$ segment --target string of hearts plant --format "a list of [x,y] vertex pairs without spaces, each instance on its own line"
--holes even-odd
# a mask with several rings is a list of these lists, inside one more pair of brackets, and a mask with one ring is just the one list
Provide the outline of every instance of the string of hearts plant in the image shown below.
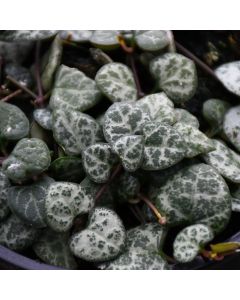
[[[221,259],[239,248],[239,243],[208,244],[228,226],[232,210],[240,212],[240,141],[240,108],[222,99],[204,99],[202,114],[208,126],[207,135],[201,131],[199,120],[184,107],[194,96],[198,89],[198,72],[194,61],[176,51],[174,38],[170,31],[153,30],[137,31],[25,31],[0,31],[0,55],[5,63],[0,65],[4,73],[1,83],[0,98],[0,149],[2,153],[0,173],[0,244],[15,251],[22,251],[31,248],[38,259],[52,265],[70,269],[82,268],[82,262],[88,262],[100,269],[172,269],[175,263],[184,264],[193,261],[199,254],[209,259]],[[214,71],[190,54],[198,66],[202,67],[231,92],[240,97],[240,62],[230,62],[219,67]],[[164,246],[172,227],[180,228],[173,242],[173,259],[163,252]],[[66,58],[71,51],[76,51],[75,61],[87,61],[73,68]],[[176,43],[177,49],[184,52],[185,48]],[[144,79],[151,82],[151,88],[146,87]],[[24,63],[32,52],[33,60]],[[138,67],[145,72],[141,76]],[[89,76],[91,67],[94,74]]]

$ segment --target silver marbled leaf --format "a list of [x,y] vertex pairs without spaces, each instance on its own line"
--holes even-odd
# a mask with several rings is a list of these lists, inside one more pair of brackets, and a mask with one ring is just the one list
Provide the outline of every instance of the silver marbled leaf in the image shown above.
[[33,177],[41,173],[46,170],[50,166],[51,160],[50,152],[46,144],[42,140],[35,138],[28,139],[24,138],[19,141],[11,153],[6,160],[2,163],[3,170],[8,177],[15,182],[24,181]]
[[114,62],[106,64],[100,68],[96,75],[95,80],[98,87],[101,91],[110,101],[114,102],[133,101],[137,101],[137,90],[132,71],[125,65],[121,63],[116,63]]
[[156,79],[159,85],[159,88],[163,90],[167,95],[172,100],[177,103],[183,103],[191,98],[195,93],[197,86],[197,75],[196,68],[194,62],[187,58],[182,55],[175,53],[167,53],[156,58],[151,62],[150,66],[150,70],[153,75]]
[[239,186],[234,190],[236,191],[232,192],[232,211],[239,212],[240,212],[240,188]]
[[124,249],[126,236],[125,229],[122,222],[118,216],[115,212],[109,209],[103,208],[97,208],[90,214],[87,228],[76,234],[71,238],[70,244],[70,248],[74,255],[84,260],[92,262],[98,262],[110,260],[118,256]]
[[222,142],[218,140],[213,139],[212,142],[213,142],[215,146],[215,150],[204,155],[203,154],[203,158],[207,164],[211,165],[214,168],[225,178],[232,182],[239,183],[240,183],[240,155],[235,152]]
[[138,45],[138,47],[145,51],[158,51],[164,48],[168,45],[169,41],[167,34],[167,32],[163,30],[136,30],[135,33],[134,37],[137,45]]
[[110,177],[112,168],[114,164],[117,160],[116,156],[112,153],[110,145],[106,143],[97,143],[95,144],[90,146],[85,149],[82,153],[82,160],[84,168],[87,174],[94,182],[98,183],[102,183],[106,182],[109,178]]
[[174,257],[178,262],[182,263],[186,263],[191,261],[196,257],[203,246],[209,242],[214,238],[214,235],[212,231],[208,226],[200,224],[195,224],[197,225],[192,225],[185,228],[177,235],[174,241],[173,247],[174,251]]
[[90,38],[90,42],[96,47],[100,48],[104,50],[111,50],[116,48],[120,46],[119,45],[118,37],[120,33],[120,31],[116,30],[95,30],[91,36]]
[[20,41],[34,41],[51,38],[52,37],[57,34],[58,31],[56,30],[1,30],[0,33],[0,40],[5,41],[11,42]]
[[101,98],[101,94],[94,80],[88,77],[82,72],[80,70],[63,65],[58,68],[55,78],[55,80],[50,100],[50,106],[53,110],[58,109],[66,110],[73,109],[78,111],[83,112],[93,107],[99,102]]
[[47,130],[52,130],[52,111],[48,108],[38,108],[33,111],[33,115],[36,122],[43,128]]
[[67,155],[78,155],[87,147],[98,142],[102,141],[102,131],[100,125],[90,116],[86,114],[77,111],[71,110],[62,110],[58,109],[53,112],[53,133],[54,137],[58,144],[62,146]]
[[33,227],[38,228],[42,228],[47,226],[45,219],[45,200],[48,188],[49,188],[50,184],[55,181],[51,178],[46,176],[31,185],[25,186],[14,186],[8,189],[8,204],[12,212],[23,222]]
[[166,124],[158,122],[149,122],[144,125],[143,129],[144,143],[144,157],[142,165],[142,168],[146,170],[158,170],[165,169],[179,162],[185,157],[186,149],[185,145],[185,141],[179,132],[172,127]]
[[43,261],[48,264],[67,269],[77,269],[77,263],[70,250],[69,245],[69,233],[57,233],[49,229],[45,229],[41,235],[33,245],[33,249],[37,256]]
[[187,124],[198,129],[200,125],[199,126],[199,122],[197,118],[185,109],[177,108],[176,107],[174,111],[175,113],[176,122],[186,123]]
[[231,213],[231,196],[227,184],[214,168],[205,164],[197,164],[186,168],[179,171],[164,184],[159,188],[155,188],[151,190],[150,198],[155,204],[158,210],[166,217],[167,223],[170,226],[174,226],[178,224],[203,224],[208,226],[213,230],[214,234],[221,232],[228,223]]
[[60,38],[64,40],[71,41],[79,43],[84,43],[89,42],[90,39],[93,33],[93,31],[91,30],[61,30],[59,34]]
[[1,139],[10,140],[17,140],[22,138],[28,135],[29,131],[29,122],[27,118],[20,108],[14,105],[8,103],[2,102],[0,102],[0,141]]
[[239,152],[240,150],[240,105],[231,108],[225,113],[224,117],[223,126],[223,130],[227,138]]
[[11,185],[9,180],[5,174],[3,172],[1,168],[0,169],[0,221],[4,219],[9,213],[10,211],[7,202],[7,197],[8,191]]

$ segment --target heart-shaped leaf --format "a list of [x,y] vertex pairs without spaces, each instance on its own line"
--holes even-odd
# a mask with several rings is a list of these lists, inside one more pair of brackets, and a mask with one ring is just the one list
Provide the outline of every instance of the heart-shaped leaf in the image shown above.
[[7,204],[7,196],[8,190],[10,187],[11,186],[9,181],[7,177],[2,171],[0,168],[0,221],[4,219],[8,214],[10,210]]
[[117,258],[111,262],[102,264],[100,266],[101,269],[114,270],[156,270],[169,269],[169,267],[164,259],[160,255],[161,245],[164,239],[166,231],[158,224],[154,223],[150,223],[128,230],[127,232],[126,245],[124,253]]
[[240,61],[235,61],[233,62],[227,63],[220,66],[215,70],[215,73],[218,78],[227,89],[238,96],[240,96],[240,83],[239,79],[240,75]]
[[22,250],[32,245],[34,241],[35,241],[39,234],[39,230],[25,224],[18,218],[13,214],[1,223],[0,224],[0,244],[9,248],[13,250],[18,251]]
[[29,122],[27,118],[23,112],[16,106],[8,103],[2,102],[0,102],[0,141],[1,139],[10,140],[17,140],[22,138],[26,136],[29,132]]
[[134,135],[127,135],[120,138],[114,143],[113,148],[114,152],[118,155],[122,162],[124,169],[130,172],[133,172],[137,170],[141,165],[143,157],[144,145],[144,140],[142,136]]
[[120,46],[119,45],[118,37],[120,33],[119,31],[115,30],[95,30],[91,36],[90,41],[94,46],[100,48],[104,50],[111,50],[116,48]]
[[195,93],[197,86],[197,75],[196,68],[194,64],[191,60],[187,58],[182,55],[175,53],[167,53],[153,60],[150,65],[150,70],[153,75],[157,80],[160,88],[170,97],[170,99],[179,104],[184,102],[190,99]]
[[58,182],[54,183],[49,187],[48,192],[46,198],[45,206],[46,210],[46,217],[48,225],[55,231],[60,232],[65,232],[69,230],[72,226],[74,219],[77,215],[88,213],[92,209],[94,205],[94,198],[97,187],[86,178],[80,185],[74,183],[66,182]]
[[215,148],[211,139],[210,139],[204,134],[196,128],[192,126],[185,123],[179,122],[174,125],[173,128],[177,130],[182,136],[185,142],[186,151],[185,156],[186,157],[191,158],[198,155],[202,153],[207,153],[214,150]]
[[38,181],[30,185],[26,186],[16,186],[9,188],[8,193],[8,204],[13,213],[26,224],[36,228],[42,228],[47,226],[45,220],[45,200],[48,188],[49,188],[50,184],[55,181],[49,177],[46,176]]
[[186,263],[191,261],[196,257],[203,246],[214,238],[213,232],[212,231],[208,226],[200,224],[196,224],[196,225],[189,226],[183,229],[177,236],[174,241],[173,247],[174,249],[174,257],[178,262],[182,263]]
[[56,35],[58,31],[56,30],[1,30],[0,35],[0,40],[5,41],[11,42],[18,41],[34,41],[38,40],[47,39]]
[[82,164],[82,162],[81,158],[68,156],[64,156],[66,157],[60,157],[53,161],[49,169],[50,173],[51,173],[52,177],[58,181],[67,181],[78,183],[82,180],[85,174]]
[[71,41],[79,43],[85,43],[89,42],[90,39],[93,33],[92,30],[64,30],[59,33],[60,38],[64,40]]
[[187,110],[179,108],[177,108],[174,110],[175,114],[176,122],[181,123],[185,123],[194,127],[198,129],[199,127],[199,123],[197,118],[189,112]]
[[160,50],[164,48],[168,45],[169,42],[168,37],[166,31],[162,30],[138,30],[136,31],[135,32],[135,40],[138,47],[145,51],[156,51]]
[[240,117],[239,119],[240,113],[240,106],[236,106],[234,107],[229,109],[226,113],[224,117],[223,126],[223,130],[225,134],[228,139],[234,146],[239,152],[240,150]]
[[78,257],[87,261],[91,261],[98,262],[110,260],[116,257],[123,251],[125,244],[125,240],[126,236],[125,229],[122,222],[118,216],[114,211],[104,208],[96,208],[89,217],[88,225],[86,229],[74,235],[71,240],[70,244],[70,248],[74,255]]
[[49,91],[52,86],[53,81],[55,73],[57,69],[61,62],[61,60],[63,48],[62,42],[59,36],[56,36],[49,50],[43,59],[42,69],[41,76],[41,81],[44,91]]
[[52,130],[52,111],[48,108],[41,108],[39,109],[35,109],[33,113],[35,121],[42,127],[47,130]]
[[77,269],[77,264],[71,252],[68,244],[69,238],[69,233],[57,233],[49,229],[45,229],[42,234],[38,239],[33,245],[33,249],[37,256],[43,261],[48,264],[50,264],[58,267],[62,267],[68,269]]
[[52,92],[50,100],[50,106],[53,110],[58,109],[65,109],[63,110],[73,109],[78,111],[83,112],[93,107],[99,102],[101,98],[101,94],[99,90],[96,85],[95,81],[87,77],[84,73],[79,70],[75,68],[71,68],[64,65],[61,65],[58,69],[55,78],[54,86]]
[[214,168],[205,164],[198,164],[185,168],[179,171],[162,186],[152,190],[150,197],[158,209],[166,218],[168,226],[174,226],[177,224],[203,224],[209,226],[215,234],[223,230],[227,224],[229,220],[231,212],[231,198],[227,184]]
[[85,170],[87,174],[94,182],[98,183],[102,183],[106,182],[109,178],[111,174],[111,171],[113,166],[116,161],[116,156],[112,153],[111,148],[107,143],[97,143],[86,148],[82,153],[83,165]]
[[126,135],[138,135],[142,133],[142,128],[145,123],[150,120],[149,116],[140,108],[130,103],[114,103],[106,112],[104,118],[104,135],[106,140],[112,145],[120,138]]
[[215,146],[215,150],[204,155],[203,158],[207,164],[211,165],[214,168],[224,177],[229,180],[236,183],[240,183],[240,155],[235,152],[226,146],[223,142],[216,140],[212,140]]
[[3,163],[3,170],[8,177],[12,180],[16,182],[20,181],[24,181],[32,177],[41,173],[46,170],[49,166],[51,162],[51,158],[49,150],[46,144],[42,140],[35,138],[29,139],[25,138],[20,140],[15,147],[12,152],[8,157]]
[[146,170],[158,170],[165,169],[177,163],[183,159],[185,155],[186,151],[185,142],[181,135],[179,134],[177,130],[166,124],[158,122],[149,122],[144,125],[143,130],[144,140],[145,144],[144,149],[144,158],[142,168]]
[[90,116],[86,114],[77,111],[71,110],[57,110],[53,112],[53,133],[54,137],[58,144],[62,146],[67,155],[79,155],[85,148],[102,140],[102,131],[100,125]]
[[136,105],[139,107],[150,116],[151,121],[156,121],[165,123],[171,125],[175,123],[176,119],[173,102],[167,97],[165,93],[161,93],[151,94],[144,97],[136,102]]
[[132,72],[127,66],[121,63],[117,63],[109,63],[103,66],[97,73],[95,78],[97,86],[106,97],[113,102],[133,101],[137,100],[137,91],[136,86]]

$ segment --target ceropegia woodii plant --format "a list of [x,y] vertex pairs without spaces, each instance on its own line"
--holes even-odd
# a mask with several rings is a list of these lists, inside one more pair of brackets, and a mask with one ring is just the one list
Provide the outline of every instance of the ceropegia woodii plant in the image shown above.
[[[35,254],[42,262],[66,269],[80,269],[89,266],[100,269],[172,269],[195,260],[198,255],[213,259],[219,255],[210,249],[218,249],[212,244],[214,238],[222,232],[231,220],[231,211],[240,212],[239,175],[240,171],[239,106],[231,94],[218,93],[219,88],[207,88],[210,79],[200,72],[200,76],[193,60],[187,57],[175,41],[171,32],[164,30],[93,30],[47,31],[26,30],[22,31],[1,31],[0,36],[0,54],[3,58],[0,97],[0,244],[24,255]],[[221,81],[232,92],[239,96],[238,75],[238,62],[232,62],[216,69],[212,74]],[[175,236],[171,236],[171,227],[175,227]]]

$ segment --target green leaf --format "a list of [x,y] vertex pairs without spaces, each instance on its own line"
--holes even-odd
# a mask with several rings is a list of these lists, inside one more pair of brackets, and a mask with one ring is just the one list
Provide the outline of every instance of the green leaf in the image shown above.
[[69,155],[79,155],[85,148],[102,140],[102,131],[100,125],[90,116],[86,114],[77,111],[71,110],[59,110],[61,109],[53,111],[53,134],[55,139],[59,145],[63,147],[64,151]]
[[192,126],[185,123],[179,122],[174,125],[173,128],[178,131],[181,136],[182,134],[183,140],[184,138],[186,150],[185,157],[191,158],[198,155],[202,153],[207,153],[211,151],[215,150],[214,144],[213,143],[211,139],[210,139],[204,134],[196,128]]
[[240,105],[229,109],[226,113],[224,117],[223,128],[223,130],[227,138],[239,152],[240,150],[240,117],[239,119],[240,113]]
[[43,261],[48,264],[68,269],[77,269],[77,264],[71,252],[68,244],[69,238],[69,233],[57,233],[49,229],[45,229],[42,234],[38,239],[33,245],[33,249],[37,256]]
[[29,139],[25,138],[20,140],[15,147],[12,152],[8,157],[3,163],[3,170],[8,177],[15,182],[24,181],[33,177],[41,173],[47,169],[51,163],[51,159],[49,150],[46,144],[42,140],[35,138]]
[[11,42],[20,41],[34,41],[51,38],[52,37],[57,34],[58,31],[56,30],[1,30],[0,33],[0,40],[5,41]]
[[0,102],[0,139],[13,140],[17,140],[22,138],[28,135],[29,131],[29,122],[27,118],[21,109],[20,109],[16,106],[8,103],[2,102]]
[[213,232],[212,231],[208,226],[200,224],[196,224],[196,225],[189,226],[183,229],[177,236],[174,241],[173,247],[174,249],[174,257],[178,262],[182,263],[186,263],[191,261],[196,257],[203,246],[209,242],[214,238]]
[[110,63],[103,65],[97,73],[95,78],[97,86],[101,91],[109,100],[113,102],[136,101],[137,99],[137,90],[132,71],[125,65],[121,63],[117,63],[113,62],[115,63]]
[[31,185],[25,186],[14,186],[8,189],[8,204],[12,212],[22,221],[28,225],[37,228],[42,228],[47,226],[45,219],[45,200],[48,188],[49,188],[50,184],[54,182],[52,178],[46,176]]
[[75,234],[71,239],[70,248],[74,255],[84,260],[92,262],[98,262],[110,260],[118,256],[122,252],[124,248],[126,235],[124,226],[122,222],[118,216],[114,211],[104,208],[96,208],[89,217],[88,225],[86,229],[80,232]]
[[232,193],[233,198],[232,196],[232,211],[239,212],[240,212],[240,187],[238,185],[237,189]]
[[108,263],[101,264],[100,267],[101,269],[114,270],[158,270],[169,269],[169,267],[164,259],[159,254],[166,232],[159,224],[154,223],[150,223],[140,226],[136,227],[127,231],[126,245],[124,253],[114,260]]
[[75,68],[71,68],[64,65],[61,65],[58,69],[55,78],[55,80],[50,100],[50,106],[53,110],[58,109],[66,110],[73,109],[78,111],[83,112],[93,107],[99,102],[101,98],[101,94],[99,90],[96,85],[95,81],[87,77],[84,73],[79,70]]
[[62,42],[58,35],[57,35],[52,43],[52,44],[48,51],[43,59],[43,63],[41,75],[41,81],[44,91],[48,91],[50,90],[52,86],[55,73],[61,62],[61,60],[63,48]]
[[142,128],[145,123],[150,120],[149,116],[139,107],[135,106],[131,103],[116,103],[111,105],[109,109],[106,111],[104,119],[104,135],[106,140],[112,145],[120,138],[126,135],[138,135],[142,133]]
[[185,168],[179,171],[162,186],[152,190],[150,197],[155,204],[157,208],[166,218],[168,226],[174,226],[178,224],[201,224],[209,226],[213,230],[214,234],[221,232],[227,224],[229,220],[231,212],[231,198],[227,184],[219,174],[212,167],[205,164],[198,164]]
[[0,221],[4,219],[9,213],[9,208],[7,204],[7,197],[8,189],[9,189],[11,185],[7,177],[3,172],[1,168],[0,171]]
[[195,93],[197,86],[197,75],[196,68],[194,64],[191,60],[187,58],[182,55],[175,53],[167,53],[153,60],[150,65],[150,70],[153,75],[156,79],[159,85],[159,88],[163,90],[171,100],[178,104],[183,103],[192,98]]
[[91,30],[62,30],[64,31],[60,31],[59,35],[61,39],[74,42],[81,43],[85,43],[89,42],[90,39],[93,33],[93,31]]
[[33,45],[32,42],[21,41],[12,43],[13,42],[6,42],[0,41],[0,56],[4,57],[4,62],[7,63],[12,63],[20,65],[23,63],[28,56],[30,51],[31,51]]
[[167,97],[165,93],[161,93],[151,94],[144,97],[136,102],[136,105],[139,107],[146,113],[150,116],[151,121],[153,121],[162,122],[171,125],[175,123],[176,121],[174,106],[173,102]]
[[36,122],[43,128],[47,130],[52,130],[52,111],[48,108],[38,108],[40,109],[36,109],[33,111],[33,115]]
[[144,142],[145,143],[144,150],[144,158],[142,168],[146,170],[158,170],[165,169],[177,163],[183,159],[185,155],[186,151],[185,142],[180,133],[176,130],[170,126],[166,124],[158,122],[147,122],[143,128]]
[[97,187],[87,179],[86,179],[80,183],[82,184],[78,184],[67,182],[58,182],[54,183],[49,187],[48,192],[46,198],[45,206],[46,212],[46,217],[48,225],[55,231],[60,232],[65,232],[69,230],[72,226],[74,220],[77,215],[88,213],[92,209],[94,205],[94,198]]
[[187,110],[179,108],[177,108],[174,110],[175,114],[176,122],[185,123],[194,127],[198,129],[199,127],[199,122],[197,118],[189,112]]
[[22,250],[32,245],[34,241],[35,241],[39,234],[39,230],[25,224],[18,218],[14,215],[12,214],[5,220],[1,223],[0,224],[0,244],[9,248],[13,250],[18,251]]
[[138,47],[145,51],[158,51],[166,47],[167,46],[169,42],[166,31],[162,30],[138,30],[136,31],[135,32],[135,40]]
[[239,80],[240,74],[240,61],[235,61],[233,62],[227,63],[220,66],[215,70],[215,74],[225,87],[227,89],[238,96],[240,96],[240,78]]
[[120,33],[119,31],[115,30],[95,30],[91,36],[90,38],[90,42],[96,47],[100,48],[104,50],[111,50],[116,48],[119,47],[118,37]]
[[204,155],[203,158],[207,164],[211,165],[214,168],[225,178],[231,181],[231,182],[240,183],[240,155],[235,152],[226,146],[223,142],[216,140],[212,140],[215,146],[215,150]]
[[87,174],[94,182],[98,183],[102,183],[107,182],[111,174],[112,166],[113,168],[114,163],[116,163],[116,156],[112,153],[111,148],[108,143],[97,143],[86,148],[82,153],[83,165],[85,170]]

